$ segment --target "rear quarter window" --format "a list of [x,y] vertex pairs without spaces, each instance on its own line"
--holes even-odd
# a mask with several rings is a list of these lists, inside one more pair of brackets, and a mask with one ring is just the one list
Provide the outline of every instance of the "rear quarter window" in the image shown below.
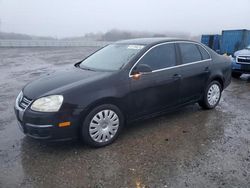
[[202,58],[203,60],[210,59],[210,55],[208,53],[204,48],[199,45],[197,45],[200,52],[202,56]]

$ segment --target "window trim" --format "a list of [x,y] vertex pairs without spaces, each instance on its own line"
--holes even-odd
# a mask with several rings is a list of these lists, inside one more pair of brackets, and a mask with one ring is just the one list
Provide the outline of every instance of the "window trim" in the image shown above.
[[[140,61],[145,55],[153,49],[159,46],[167,44],[171,44],[186,43],[190,43],[201,46],[208,54],[210,58],[209,59],[205,59],[200,61],[196,61],[184,64],[178,65],[173,66],[160,69],[154,70],[151,72],[145,74],[148,74],[158,72],[171,69],[185,66],[189,65],[194,64],[210,61],[212,60],[211,56],[207,49],[197,42],[187,41],[173,41],[169,42],[165,42],[158,44],[157,44],[153,46],[144,53],[136,62],[132,67],[129,72],[129,76],[130,78],[134,76],[130,74],[132,73],[132,71],[134,68]],[[199,52],[201,51],[198,48]],[[143,72],[142,74],[144,74]]]

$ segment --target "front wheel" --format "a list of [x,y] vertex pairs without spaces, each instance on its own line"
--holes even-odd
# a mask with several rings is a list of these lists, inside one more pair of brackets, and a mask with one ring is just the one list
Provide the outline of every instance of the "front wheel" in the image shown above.
[[96,107],[87,115],[83,123],[82,128],[82,138],[85,143],[93,147],[100,147],[105,146],[111,143],[117,138],[124,123],[124,118],[122,113],[119,109],[119,108],[113,105],[109,104],[105,104]]
[[218,104],[220,100],[221,96],[222,90],[221,84],[217,81],[212,81],[207,87],[204,94],[203,98],[199,103],[199,105],[205,109],[211,109],[215,108]]

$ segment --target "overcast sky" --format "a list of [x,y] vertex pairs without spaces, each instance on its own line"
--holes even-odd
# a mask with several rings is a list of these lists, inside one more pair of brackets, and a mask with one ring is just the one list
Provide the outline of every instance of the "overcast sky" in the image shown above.
[[104,32],[113,28],[124,30],[157,32],[174,31],[189,33],[193,35],[204,33],[218,33],[223,29],[250,29],[250,0],[156,0],[65,0],[0,0],[0,18],[1,22],[0,27],[0,31],[31,34],[35,35],[60,37],[79,36],[83,35],[88,32]]

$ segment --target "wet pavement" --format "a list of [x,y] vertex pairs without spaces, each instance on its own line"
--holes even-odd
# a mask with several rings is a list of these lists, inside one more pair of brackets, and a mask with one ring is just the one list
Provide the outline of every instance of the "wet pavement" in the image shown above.
[[46,74],[57,70],[70,68],[75,63],[97,49],[91,48],[0,48],[0,174],[0,187],[94,187],[98,188],[107,187],[219,187],[250,187],[250,76],[243,75],[241,79],[233,79],[231,85],[224,91],[220,104],[216,109],[208,111],[202,109],[197,105],[188,106],[176,111],[153,119],[137,122],[127,126],[117,140],[111,145],[104,148],[94,149],[88,147],[77,141],[56,143],[43,143],[25,137],[18,128],[13,109],[14,101],[17,94],[26,83]]

